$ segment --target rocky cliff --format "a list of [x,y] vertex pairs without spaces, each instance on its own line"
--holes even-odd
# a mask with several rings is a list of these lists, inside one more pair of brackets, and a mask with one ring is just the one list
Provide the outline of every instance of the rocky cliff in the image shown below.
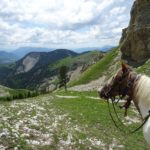
[[33,53],[29,53],[26,57],[25,56],[21,63],[16,70],[17,75],[18,74],[27,72],[31,70],[38,62],[40,57],[40,53],[36,52],[31,52]]
[[131,19],[128,27],[124,29],[123,30],[122,37],[120,41],[121,46],[122,58],[128,61],[128,63],[140,64],[141,63],[145,62],[146,60],[150,58],[150,0],[136,0],[133,5],[131,12]]

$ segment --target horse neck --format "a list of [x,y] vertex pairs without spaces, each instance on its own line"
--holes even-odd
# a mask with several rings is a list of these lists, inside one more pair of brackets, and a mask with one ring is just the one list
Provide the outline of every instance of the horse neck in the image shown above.
[[141,114],[144,119],[147,116],[150,109],[150,90],[149,92],[150,86],[150,78],[146,76],[141,76],[137,81],[135,84],[134,90],[133,93],[133,101],[136,107]]

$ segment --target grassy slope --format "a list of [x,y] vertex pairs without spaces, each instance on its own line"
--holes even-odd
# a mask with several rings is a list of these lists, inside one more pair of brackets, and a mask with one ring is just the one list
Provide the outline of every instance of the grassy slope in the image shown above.
[[[120,150],[124,149],[129,150],[135,149],[136,150],[147,150],[149,149],[144,139],[141,131],[134,134],[128,134],[126,135],[117,129],[112,122],[108,113],[107,105],[105,101],[96,100],[87,98],[87,93],[68,93],[60,92],[54,94],[70,95],[77,95],[80,97],[72,99],[62,98],[58,98],[53,94],[51,95],[45,95],[20,101],[15,102],[0,102],[0,113],[3,115],[0,119],[3,123],[0,126],[0,134],[4,129],[7,130],[9,134],[5,137],[0,138],[0,144],[8,148],[12,148],[17,147],[20,149],[41,149],[45,150],[52,149],[80,149],[78,150],[91,149],[95,150],[104,149],[108,149],[113,140],[116,139],[117,141],[117,145],[122,145],[125,147],[123,148],[116,147],[113,149]],[[140,124],[133,124],[127,128],[134,128]],[[131,110],[130,111],[130,115],[136,115]],[[118,109],[121,118],[123,113]],[[16,124],[20,124],[19,129]],[[101,141],[105,145],[101,146]],[[44,144],[46,140],[47,144],[45,146]],[[92,93],[93,97],[96,93]],[[3,116],[6,119],[3,121]],[[126,130],[126,128],[123,129]]]
[[100,52],[98,51],[94,51],[90,52],[83,54],[80,55],[75,57],[68,57],[61,60],[57,62],[52,65],[49,66],[49,69],[58,69],[62,66],[64,65],[69,67],[75,63],[77,63],[82,62],[80,63],[84,62],[84,64],[89,63],[89,59],[93,58],[92,57],[100,55]]
[[[130,130],[134,130],[139,124],[132,124],[131,126],[127,127],[126,128],[120,125],[120,126],[126,133],[126,134],[117,129],[116,128],[113,123],[108,113],[108,110],[107,105],[105,101],[95,100],[94,100],[87,98],[87,93],[79,92],[70,92],[65,95],[74,95],[79,96],[79,98],[73,99],[64,99],[63,101],[60,99],[56,100],[55,105],[56,107],[65,112],[68,113],[74,123],[76,123],[84,128],[82,134],[80,132],[80,138],[86,138],[89,136],[93,136],[97,138],[95,139],[100,139],[105,142],[108,146],[111,143],[113,138],[115,138],[119,140],[119,144],[123,144],[124,145],[126,150],[136,149],[139,150],[148,150],[148,146],[144,140],[144,139],[143,135],[141,131],[134,134],[129,134],[127,130],[130,129]],[[117,110],[119,115],[120,115],[120,118],[123,118],[123,113],[121,110]],[[94,92],[88,95],[92,96],[94,96],[98,95]],[[130,116],[135,116],[135,115],[130,109]],[[62,92],[62,96],[66,94]],[[86,134],[84,131],[87,131]],[[84,144],[83,149],[85,148]]]
[[6,78],[10,73],[11,72],[13,71],[15,67],[15,63],[11,63],[13,64],[0,64],[0,79],[2,83],[5,78],[6,80]]
[[[68,57],[61,60],[55,63],[48,66],[48,72],[51,73],[49,72],[54,72],[54,71],[58,73],[61,66],[67,66],[69,69],[69,71],[74,70],[79,66],[84,66],[84,65],[88,67],[92,65],[94,62],[94,61],[96,62],[102,58],[105,54],[99,51],[95,51],[97,50],[93,51],[92,51],[85,53],[82,54],[74,57]],[[51,81],[52,84],[57,85],[59,83],[59,79],[57,77],[55,78]],[[85,70],[87,69],[86,67]]]
[[[97,51],[93,51],[74,57],[68,57],[54,63],[54,64],[48,65],[43,66],[41,74],[40,72],[40,68],[38,73],[36,68],[34,68],[31,72],[20,74],[14,74],[14,71],[16,67],[16,65],[15,63],[11,64],[0,65],[0,84],[4,85],[8,85],[13,88],[27,88],[33,90],[35,89],[36,85],[40,84],[43,80],[44,78],[48,78],[58,74],[59,70],[59,68],[63,65],[70,66],[68,67],[75,68],[81,64],[86,64],[91,65],[95,57],[97,61],[104,55],[101,52]],[[46,61],[47,62],[45,59],[44,62]],[[38,67],[40,67],[39,65]]]
[[150,60],[146,61],[148,62],[144,62],[146,63],[136,69],[137,72],[139,73],[146,74],[144,75],[150,76]]
[[[9,120],[4,122],[0,127],[0,134],[4,128],[8,128],[11,133],[9,139],[1,138],[0,141],[1,144],[7,146],[17,147],[19,143],[21,149],[60,149],[60,147],[66,148],[77,149],[103,149],[102,147],[92,143],[103,141],[107,149],[112,142],[114,138],[118,140],[118,145],[124,145],[124,148],[114,148],[118,150],[124,149],[127,150],[137,149],[135,150],[149,150],[148,146],[145,141],[141,130],[134,134],[125,134],[120,131],[114,126],[108,113],[106,102],[98,100],[92,99],[87,98],[87,96],[98,96],[96,92],[71,92],[69,91],[65,93],[62,91],[54,93],[60,95],[67,95],[78,96],[78,98],[71,99],[54,97],[56,95],[45,95],[34,98],[19,101],[20,104],[16,105],[13,109],[11,109],[13,102],[1,102],[2,109],[0,111],[5,117],[9,117]],[[106,70],[110,65],[112,61],[118,54],[118,50],[115,49],[109,53],[100,61],[94,65],[88,70],[83,74],[79,80],[71,83],[71,85],[75,85],[80,84],[87,83],[94,79],[99,78]],[[51,144],[44,146],[40,145],[36,145],[28,144],[26,140],[33,140],[37,141],[42,139],[42,134],[48,134],[52,140]],[[137,69],[137,72],[142,73],[140,72],[150,75],[150,71],[149,69],[150,62],[146,62],[145,64]],[[25,120],[27,123],[22,124],[21,128],[17,129],[15,127],[16,123]],[[34,132],[29,133],[29,136],[22,137],[24,133],[28,134],[28,130],[23,130],[23,127],[29,128]],[[56,67],[60,65],[69,63],[73,60],[69,58],[63,62],[58,63]],[[137,124],[132,124],[129,128],[135,129],[139,124],[135,123]],[[71,139],[70,144],[67,144],[68,136],[71,133]],[[121,118],[123,118],[123,113],[121,110],[117,110]],[[14,128],[19,136],[17,138],[13,132],[12,132]],[[136,116],[130,109],[130,116]],[[125,132],[128,127],[121,127]],[[66,116],[63,120],[59,119],[62,116]],[[38,135],[34,134],[35,131],[41,133]],[[62,145],[62,140],[65,144],[66,141],[66,145]],[[27,110],[30,108],[29,105],[33,109]],[[48,119],[45,114],[49,115]],[[9,114],[7,110],[11,111]],[[54,100],[50,97],[53,96]],[[18,114],[17,112],[22,112]],[[32,118],[34,117],[38,120]],[[37,122],[37,124],[34,123]]]
[[23,97],[27,97],[29,90],[23,89],[14,89],[8,88],[4,86],[0,86],[0,91],[1,97],[0,95],[0,100],[10,100],[14,98],[12,97],[16,97],[21,96],[23,99]]
[[[108,53],[99,61],[95,64],[90,67],[84,72],[83,72],[78,80],[72,81],[69,83],[69,86],[73,86],[78,85],[85,84],[97,79],[103,75],[107,75],[105,76],[110,77],[112,76],[112,72],[116,70],[118,70],[116,68],[118,68],[120,67],[120,63],[117,61],[116,63],[114,60],[118,54],[119,50],[119,48],[116,48],[114,49]],[[137,73],[141,73],[146,75],[149,76],[150,76],[150,67],[149,69],[150,64],[150,60],[148,60],[148,61],[144,63],[144,64],[137,68],[135,68],[135,70]],[[115,63],[117,67],[116,67],[115,70],[111,70],[110,66],[115,65]]]
[[116,57],[118,53],[118,48],[116,48],[114,49],[105,55],[105,57],[103,58],[95,64],[93,65],[83,73],[79,79],[74,81],[69,84],[71,86],[83,84],[87,83],[93,80],[98,79],[101,75],[102,77],[102,75],[110,65],[111,64],[112,64],[113,59],[116,58]]

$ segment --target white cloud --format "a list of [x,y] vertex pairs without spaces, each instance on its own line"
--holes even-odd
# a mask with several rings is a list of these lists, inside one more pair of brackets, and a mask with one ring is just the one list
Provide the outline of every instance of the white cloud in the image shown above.
[[116,7],[111,10],[110,13],[113,17],[113,15],[118,15],[124,13],[126,9],[126,7],[124,6],[120,7]]
[[67,47],[71,45],[75,44],[75,46],[85,46],[88,44],[95,46],[96,44],[100,46],[108,44],[116,44],[119,40],[121,33],[122,28],[126,27],[128,23],[129,19],[129,14],[131,6],[133,2],[132,0],[127,1],[123,0],[115,1],[117,0],[108,0],[110,1],[103,0],[99,1],[99,0],[23,0],[1,0],[0,7],[0,45],[2,47],[29,46],[33,45],[50,47],[51,46],[61,46],[62,45]]

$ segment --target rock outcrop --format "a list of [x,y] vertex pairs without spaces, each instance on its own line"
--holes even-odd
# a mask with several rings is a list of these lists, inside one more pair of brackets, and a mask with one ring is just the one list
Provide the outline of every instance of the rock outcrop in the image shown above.
[[17,69],[17,74],[24,73],[30,71],[38,62],[40,57],[40,53],[34,52],[33,54],[33,52],[29,54],[22,60],[22,62]]
[[122,58],[128,61],[128,63],[135,63],[139,64],[144,62],[148,59],[150,58],[150,0],[136,0],[133,5],[131,12],[131,19],[128,28],[123,29],[122,37],[120,41],[121,49],[120,47],[122,54]]

